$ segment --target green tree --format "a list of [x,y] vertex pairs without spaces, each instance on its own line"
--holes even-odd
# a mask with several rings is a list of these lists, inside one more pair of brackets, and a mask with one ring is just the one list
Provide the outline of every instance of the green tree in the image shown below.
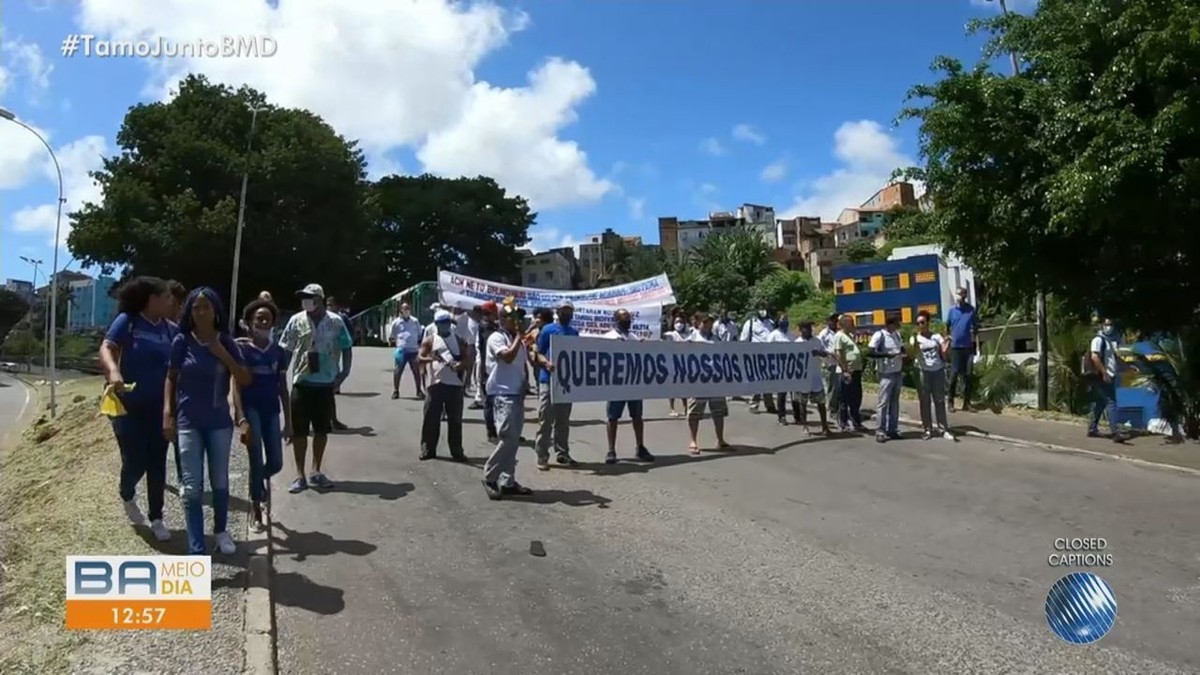
[[845,256],[850,263],[859,263],[877,261],[885,259],[871,241],[867,239],[859,239],[846,246]]
[[610,260],[605,261],[605,275],[612,284],[620,284],[656,276],[662,274],[666,268],[666,261],[660,248],[632,245],[621,239],[611,250]]
[[815,287],[808,273],[796,271],[780,270],[756,282],[751,288],[749,308],[766,307],[776,311],[781,311],[803,301],[816,292]]
[[30,308],[30,304],[20,295],[6,289],[0,289],[0,343],[3,343],[6,337],[13,328],[24,319]]
[[[914,86],[902,118],[919,120],[922,166],[908,175],[924,180],[933,199],[936,228],[949,249],[959,253],[984,279],[1009,294],[1030,297],[1039,286],[1064,301],[1074,313],[1097,309],[1135,329],[1176,331],[1196,321],[1195,299],[1200,293],[1200,232],[1194,226],[1200,211],[1200,96],[1196,95],[1195,75],[1200,69],[1200,11],[1194,3],[1153,0],[1042,0],[1032,16],[1008,15],[978,24],[993,35],[984,62],[970,69],[945,56],[933,63],[941,77],[933,84]],[[987,61],[1009,51],[1020,55],[1023,71],[1016,77],[994,72]]]
[[10,332],[3,344],[3,351],[5,355],[24,358],[33,357],[40,359],[43,353],[43,341],[28,328],[22,327]]
[[742,311],[750,305],[752,286],[784,269],[772,260],[772,250],[758,234],[743,230],[735,230],[710,236],[688,252],[681,261],[669,263],[666,267],[676,294],[677,304],[687,310],[727,310]]
[[469,275],[498,280],[510,279],[519,274],[520,258],[517,249],[530,241],[527,232],[537,218],[523,197],[511,196],[490,177],[446,179],[430,175],[416,176],[389,176],[382,179],[371,190],[372,215],[376,224],[372,234],[369,258],[374,263],[362,265],[370,277],[364,281],[377,300],[415,283],[434,280],[439,269],[450,269]]
[[[238,305],[264,288],[280,294],[317,280],[348,304],[358,302],[370,226],[364,207],[364,160],[359,150],[311,112],[268,105],[264,95],[246,86],[235,90],[192,75],[183,81],[171,101],[136,105],[128,111],[116,139],[121,153],[105,160],[103,169],[93,175],[105,190],[102,204],[87,204],[71,216],[74,226],[67,243],[81,263],[109,271],[124,265],[127,274],[150,274],[173,277],[189,287],[209,285],[228,297],[243,170],[249,175],[242,246]],[[251,136],[252,106],[258,109]]]

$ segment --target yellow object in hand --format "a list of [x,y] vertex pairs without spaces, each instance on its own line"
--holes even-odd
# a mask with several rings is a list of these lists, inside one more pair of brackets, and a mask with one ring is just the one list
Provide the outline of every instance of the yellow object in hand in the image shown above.
[[[126,415],[128,413],[112,385],[106,385],[105,389],[102,395],[100,405],[100,414],[110,417],[117,417]],[[135,383],[126,383],[124,387],[124,391],[131,391],[135,388]]]

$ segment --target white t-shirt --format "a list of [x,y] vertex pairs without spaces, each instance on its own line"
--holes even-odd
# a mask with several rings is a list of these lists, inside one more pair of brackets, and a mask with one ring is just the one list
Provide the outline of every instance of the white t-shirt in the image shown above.
[[688,337],[683,339],[682,341],[713,344],[717,341],[715,333],[711,336],[707,338],[703,336],[702,332],[694,329]]
[[788,334],[776,328],[769,333],[765,342],[789,342],[793,341],[792,337]]
[[870,350],[892,354],[889,358],[881,359],[879,366],[880,375],[887,375],[902,372],[903,368],[903,347],[899,333],[879,330],[871,338],[868,346]]
[[769,334],[773,328],[773,323],[770,319],[754,317],[745,322],[740,337],[741,341],[762,342],[766,342]]
[[824,389],[823,373],[821,368],[822,362],[819,356],[812,354],[817,351],[826,351],[822,341],[814,337],[807,339],[798,337],[793,341],[803,346],[805,351],[810,354],[806,382],[797,392],[802,393],[821,393]]
[[738,326],[732,321],[726,319],[716,323],[714,330],[714,335],[718,341],[726,342],[737,341],[739,336]]
[[405,351],[415,351],[419,350],[423,332],[420,323],[411,315],[407,320],[399,316],[392,322],[389,332],[392,345]]
[[642,338],[631,332],[623,332],[615,328],[610,330],[602,336],[605,339],[612,339],[624,341],[642,341]]
[[681,333],[673,330],[668,332],[663,335],[664,341],[683,342],[689,341],[691,335],[698,334],[699,331],[689,331],[686,329]]
[[[834,341],[837,331],[826,326],[817,334],[817,338],[820,342],[824,351],[829,354],[833,354],[834,350]],[[830,355],[824,359],[824,367],[829,370],[837,370],[837,360]]]
[[423,334],[422,339],[427,339],[435,335],[436,335],[436,324],[431,322],[431,323],[425,326],[423,330]]
[[946,342],[946,338],[942,335],[932,332],[928,337],[918,334],[914,335],[911,344],[919,350],[918,367],[923,371],[931,372],[943,370],[945,365],[942,355],[943,346]]
[[[1115,377],[1117,370],[1117,358],[1116,353],[1118,346],[1116,341],[1109,340],[1100,335],[1096,335],[1092,340],[1089,349],[1090,352],[1103,355],[1103,362],[1105,369],[1110,377]],[[1103,344],[1107,341],[1107,345]]]
[[487,340],[486,368],[488,375],[486,385],[487,395],[513,396],[523,394],[525,387],[525,363],[528,357],[526,347],[522,344],[512,362],[506,363],[498,355],[509,348],[514,340],[519,340],[520,336],[510,336],[502,330],[497,330]]

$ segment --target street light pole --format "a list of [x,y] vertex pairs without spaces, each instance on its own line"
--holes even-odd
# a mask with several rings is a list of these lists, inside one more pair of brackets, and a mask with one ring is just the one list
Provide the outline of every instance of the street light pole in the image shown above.
[[[1045,293],[1039,281],[1035,299],[1037,347],[1038,363],[1037,390],[1037,404],[1039,410],[1047,410],[1049,406],[1049,395],[1048,386],[1049,382],[1048,363],[1048,320]],[[1009,57],[1013,75],[1016,76],[1020,74],[1019,62],[1015,51],[1009,51]],[[1001,13],[1007,17],[1009,13],[1006,0],[998,0]]]
[[47,150],[55,167],[58,183],[58,198],[52,264],[52,274],[50,282],[51,297],[50,301],[49,342],[49,378],[50,400],[49,404],[50,418],[54,418],[56,414],[56,355],[58,276],[58,257],[60,245],[62,213],[65,202],[64,187],[61,167],[51,146],[39,132],[16,117],[15,113],[0,107],[0,118],[10,121],[24,128],[36,137]]
[[[45,262],[40,259],[33,259],[20,255],[20,259],[33,265],[33,284],[35,291],[35,302],[36,300],[36,292],[39,268]],[[47,338],[49,324],[48,317],[43,316],[44,321],[43,340],[43,369],[48,368],[48,349],[49,347]],[[33,326],[33,312],[29,311],[30,329],[31,331]]]
[[244,221],[248,184],[249,159],[259,108],[251,106],[250,110],[252,114],[251,124],[247,142],[246,161],[242,178],[236,233],[231,285],[229,300],[229,326],[232,331],[236,325],[238,284],[239,278],[241,249],[244,226]]

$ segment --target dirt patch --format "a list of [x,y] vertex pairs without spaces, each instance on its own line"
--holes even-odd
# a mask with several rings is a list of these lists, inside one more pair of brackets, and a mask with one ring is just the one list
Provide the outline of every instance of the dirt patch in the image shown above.
[[61,384],[58,393],[60,413],[53,421],[44,410],[11,446],[0,450],[0,598],[0,671],[7,674],[66,672],[70,653],[88,641],[88,635],[63,631],[65,555],[99,549],[118,554],[135,554],[145,549],[136,538],[131,542],[127,526],[114,519],[96,518],[98,512],[111,511],[116,496],[113,477],[119,469],[119,455],[107,419],[97,415],[102,382],[99,378],[86,378]]

